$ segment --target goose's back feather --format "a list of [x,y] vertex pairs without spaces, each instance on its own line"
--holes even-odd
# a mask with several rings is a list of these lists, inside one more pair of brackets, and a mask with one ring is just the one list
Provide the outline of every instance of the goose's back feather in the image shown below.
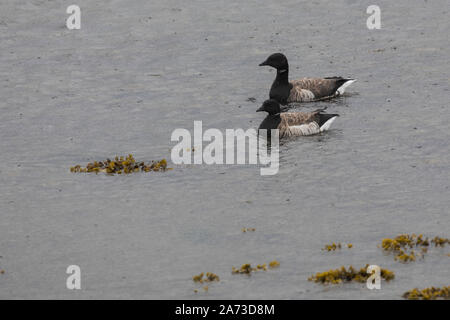
[[304,135],[309,135],[316,134],[320,132],[319,121],[319,115],[322,109],[320,109],[315,111],[306,113],[304,112],[289,112],[280,114],[281,121],[278,127],[280,131],[280,137],[286,137]]
[[290,112],[273,114],[269,114],[260,125],[258,129],[266,129],[269,136],[270,134],[270,129],[278,129],[280,138],[296,136],[304,136],[316,134],[328,130],[338,114],[328,114],[323,112],[326,108],[318,109],[312,112]]
[[315,134],[320,133],[320,128],[316,121],[305,124],[293,126],[289,126],[284,130],[280,130],[280,135],[281,137],[302,136],[306,136]]
[[339,88],[347,82],[353,79],[345,79],[341,77],[330,77],[328,78],[304,78],[291,81],[292,87],[289,97],[287,101],[290,102],[302,102],[322,100],[332,98],[340,94]]
[[320,111],[315,110],[317,111],[311,112],[290,112],[282,113],[280,114],[281,120],[281,124],[280,122],[279,126],[291,126],[300,125],[314,121],[316,119],[314,119]]

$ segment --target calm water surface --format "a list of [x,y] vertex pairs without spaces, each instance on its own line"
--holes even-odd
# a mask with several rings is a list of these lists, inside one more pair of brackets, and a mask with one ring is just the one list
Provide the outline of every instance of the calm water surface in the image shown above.
[[[0,278],[0,298],[44,298],[259,299],[302,299],[315,298],[398,299],[404,291],[417,287],[450,285],[449,248],[431,250],[424,259],[408,264],[399,263],[376,246],[385,238],[411,232],[448,237],[450,200],[449,97],[449,18],[448,1],[376,1],[382,12],[382,30],[368,30],[366,8],[371,2],[344,0],[330,2],[312,1],[160,1],[76,1],[82,11],[82,29],[76,32],[65,29],[65,5],[52,1],[4,1],[0,3],[0,268],[6,271]],[[358,79],[345,96],[330,102],[311,103],[297,109],[310,111],[327,105],[328,112],[342,115],[327,134],[290,140],[280,147],[280,172],[274,176],[260,176],[258,166],[175,166],[171,172],[117,176],[70,174],[70,166],[130,153],[143,160],[170,158],[171,132],[178,127],[193,130],[193,121],[202,120],[204,128],[256,128],[265,116],[255,111],[267,97],[275,71],[257,65],[273,52],[283,52],[289,57],[291,77],[347,75]],[[372,292],[361,283],[325,287],[306,280],[313,273],[351,264],[359,268],[369,263],[393,270],[397,279]],[[232,266],[266,263],[275,259],[281,263],[280,268],[248,276],[231,275]],[[208,271],[218,274],[222,281],[210,285],[209,292],[194,293],[193,275]],[[82,269],[82,291],[66,290],[66,267],[75,263]],[[354,248],[327,253],[320,249],[330,242],[352,243]],[[241,233],[243,227],[257,228],[255,232]]]

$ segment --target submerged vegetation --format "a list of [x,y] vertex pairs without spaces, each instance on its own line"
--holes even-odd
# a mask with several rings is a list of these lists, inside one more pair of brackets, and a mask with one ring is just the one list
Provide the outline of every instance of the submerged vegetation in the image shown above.
[[126,157],[120,156],[116,156],[113,160],[107,159],[104,161],[95,161],[87,164],[86,167],[82,167],[79,165],[70,168],[70,171],[76,173],[82,172],[85,173],[96,173],[96,174],[100,172],[113,175],[114,174],[128,174],[138,172],[163,171],[171,170],[173,168],[168,168],[166,158],[159,161],[153,161],[150,163],[141,162],[137,162],[134,158],[132,154],[127,155]]
[[381,247],[384,251],[391,252],[395,253],[395,260],[405,263],[415,261],[418,255],[412,248],[421,248],[420,256],[421,254],[422,258],[428,251],[428,247],[432,244],[436,247],[444,247],[445,245],[450,243],[450,239],[436,237],[430,240],[428,237],[424,237],[422,234],[418,235],[413,234],[411,235],[406,234],[402,234],[392,239],[390,238],[386,238],[382,240]]
[[[339,269],[336,269],[317,273],[309,278],[308,279],[309,281],[313,281],[317,283],[328,284],[338,284],[344,282],[349,282],[353,281],[360,282],[366,282],[371,275],[372,274],[367,273],[367,267],[370,265],[366,265],[366,266],[357,270],[351,266],[347,269],[343,266]],[[389,270],[381,268],[381,278],[387,281],[393,280],[395,276],[393,272]]]
[[430,300],[443,299],[447,300],[450,299],[450,286],[446,286],[448,287],[439,288],[431,287],[432,288],[427,288],[420,290],[416,288],[411,290],[404,293],[403,296],[405,299],[416,300]]

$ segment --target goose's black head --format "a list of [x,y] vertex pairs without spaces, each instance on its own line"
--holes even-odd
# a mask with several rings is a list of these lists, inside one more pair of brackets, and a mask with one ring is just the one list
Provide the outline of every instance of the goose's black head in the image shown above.
[[271,55],[265,60],[265,61],[258,65],[261,66],[270,66],[278,70],[287,70],[288,68],[288,61],[285,55],[281,53],[275,53]]
[[259,112],[264,111],[269,113],[269,115],[275,115],[280,113],[281,111],[280,105],[276,100],[270,99],[271,100],[266,100],[262,105],[256,112]]

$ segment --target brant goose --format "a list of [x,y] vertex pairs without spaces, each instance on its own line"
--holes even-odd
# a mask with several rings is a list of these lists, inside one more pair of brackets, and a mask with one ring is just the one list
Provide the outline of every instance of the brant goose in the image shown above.
[[292,102],[305,102],[329,99],[341,95],[349,85],[356,81],[355,79],[348,79],[340,77],[312,78],[305,78],[294,80],[289,82],[288,78],[289,68],[288,61],[285,55],[281,53],[275,53],[271,55],[262,63],[258,66],[270,66],[277,69],[277,75],[270,89],[270,99],[274,99],[282,104],[286,104]]
[[328,130],[338,115],[339,114],[328,114],[322,113],[325,109],[318,109],[312,112],[292,112],[280,113],[280,104],[275,100],[271,99],[265,101],[261,107],[256,111],[258,112],[263,111],[268,112],[268,116],[263,120],[258,129],[267,129],[269,134],[271,129],[279,129],[279,137],[281,138],[294,136],[311,135],[319,133]]

